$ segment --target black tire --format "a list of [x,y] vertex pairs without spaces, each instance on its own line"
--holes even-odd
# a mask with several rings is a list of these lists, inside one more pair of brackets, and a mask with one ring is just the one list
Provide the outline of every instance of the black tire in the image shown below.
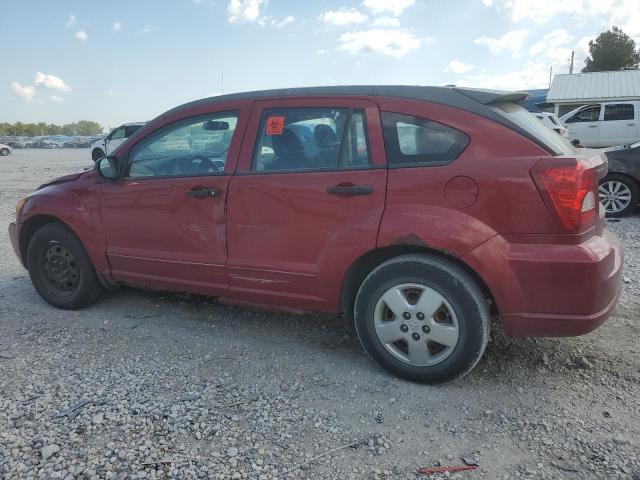
[[627,176],[613,173],[608,175],[600,182],[600,187],[608,182],[618,182],[624,185],[629,189],[631,196],[629,204],[624,208],[616,212],[606,210],[605,204],[603,204],[603,208],[605,208],[605,213],[607,217],[620,217],[633,211],[637,206],[639,202],[639,191],[638,184],[631,178]]
[[[55,222],[44,225],[35,232],[29,242],[27,250],[27,266],[31,280],[36,290],[44,300],[53,306],[61,309],[70,310],[78,309],[87,306],[96,300],[102,292],[94,267],[85,249],[79,239],[65,226],[60,223]],[[54,286],[48,277],[45,256],[53,248],[59,248],[69,253],[73,267],[73,280],[74,286],[67,291],[62,291],[58,286]]]
[[8,156],[9,154],[9,150],[5,148],[4,148],[0,150],[0,156]]
[[[475,366],[482,356],[489,338],[490,318],[488,302],[474,279],[465,271],[456,265],[435,256],[412,254],[397,257],[385,262],[372,271],[363,282],[356,297],[354,312],[355,327],[362,345],[367,353],[382,367],[393,374],[412,381],[428,383],[439,383],[453,380],[466,374]],[[376,333],[374,325],[375,307],[382,295],[394,286],[406,283],[424,285],[438,292],[451,306],[456,314],[458,326],[458,339],[449,356],[434,365],[424,366],[416,366],[401,360],[388,351]]]
[[98,148],[97,148],[92,151],[92,160],[95,161],[105,156],[105,154],[102,149]]

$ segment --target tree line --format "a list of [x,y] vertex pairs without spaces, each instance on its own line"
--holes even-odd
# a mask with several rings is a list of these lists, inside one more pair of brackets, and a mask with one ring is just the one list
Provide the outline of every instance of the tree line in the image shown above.
[[34,123],[25,123],[21,122],[9,123],[0,123],[0,136],[16,135],[27,136],[60,135],[67,135],[71,136],[75,135],[88,136],[103,133],[103,128],[99,123],[92,121],[80,120],[80,121],[63,125],[49,124],[44,122]]

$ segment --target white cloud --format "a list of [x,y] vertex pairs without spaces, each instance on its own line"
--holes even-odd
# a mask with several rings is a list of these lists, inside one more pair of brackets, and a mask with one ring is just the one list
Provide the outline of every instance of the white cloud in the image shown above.
[[36,90],[34,86],[28,85],[21,85],[16,81],[12,81],[11,84],[13,90],[15,94],[22,98],[29,103],[33,102],[36,96]]
[[373,26],[388,27],[399,27],[400,25],[400,21],[396,18],[385,16],[386,17],[381,17],[374,19],[373,24]]
[[230,0],[227,7],[228,23],[236,23],[256,21],[260,16],[260,11],[262,7],[266,7],[268,0]]
[[287,16],[282,20],[280,22],[272,21],[272,25],[276,27],[277,28],[281,28],[294,22],[295,21],[295,17],[291,16]]
[[529,55],[531,57],[550,62],[562,63],[567,61],[571,53],[571,48],[565,47],[574,39],[565,29],[557,29],[544,35],[542,39],[529,48]]
[[330,53],[329,50],[324,49],[320,49],[315,52],[319,55],[325,55]]
[[368,21],[368,16],[360,12],[354,8],[349,9],[343,9],[335,11],[331,10],[322,13],[319,18],[324,23],[334,26],[345,26],[345,25],[362,23]]
[[75,33],[75,37],[79,40],[84,42],[85,41],[86,41],[88,37],[86,32],[84,30],[80,30]]
[[147,25],[148,26],[143,27],[141,31],[141,33],[150,33],[152,31],[151,27]]
[[63,98],[56,95],[51,95],[50,98],[51,101],[55,103],[61,103],[63,102]]
[[529,33],[527,30],[514,30],[508,32],[499,38],[491,38],[484,36],[482,36],[474,40],[474,43],[487,46],[493,54],[500,55],[506,52],[509,52],[516,55],[521,51],[523,42]]
[[120,21],[115,21],[112,26],[113,30],[120,30],[122,27],[122,25]]
[[571,25],[590,19],[594,19],[602,30],[616,25],[635,39],[640,40],[640,8],[637,0],[499,0],[482,0],[487,7],[494,7],[499,11],[508,14],[512,22],[531,21],[538,23],[544,23],[555,17],[564,15]]
[[419,48],[421,40],[412,34],[396,30],[374,29],[369,30],[359,31],[345,33],[340,36],[338,40],[340,45],[338,50],[343,50],[352,54],[369,53],[373,52],[395,57],[400,58],[406,55],[412,50]]
[[66,27],[70,27],[76,25],[77,21],[75,15],[71,14],[70,13],[69,18],[65,24]]
[[34,76],[33,82],[36,85],[42,86],[50,89],[57,90],[63,92],[68,92],[72,89],[60,78],[54,75],[50,74],[45,74],[41,72],[37,72]]
[[363,5],[371,10],[375,14],[383,14],[381,13],[389,14],[393,16],[398,16],[407,8],[411,6],[415,3],[415,0],[364,0]]
[[448,63],[448,65],[445,71],[452,73],[459,74],[463,74],[473,71],[476,65],[471,64],[466,64],[459,60],[455,59]]

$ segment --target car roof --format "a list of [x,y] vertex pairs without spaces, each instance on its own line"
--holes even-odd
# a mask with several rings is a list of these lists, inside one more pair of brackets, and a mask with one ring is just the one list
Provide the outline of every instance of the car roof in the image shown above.
[[142,126],[146,125],[146,122],[129,122],[131,123],[126,123],[120,126]]

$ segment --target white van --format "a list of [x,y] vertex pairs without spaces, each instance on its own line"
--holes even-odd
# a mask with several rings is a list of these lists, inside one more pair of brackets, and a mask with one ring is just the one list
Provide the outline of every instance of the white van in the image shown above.
[[585,105],[573,110],[562,116],[560,120],[567,128],[569,141],[578,140],[583,147],[598,148],[629,144],[634,142],[640,138],[640,101],[626,101],[624,102],[610,102]]

